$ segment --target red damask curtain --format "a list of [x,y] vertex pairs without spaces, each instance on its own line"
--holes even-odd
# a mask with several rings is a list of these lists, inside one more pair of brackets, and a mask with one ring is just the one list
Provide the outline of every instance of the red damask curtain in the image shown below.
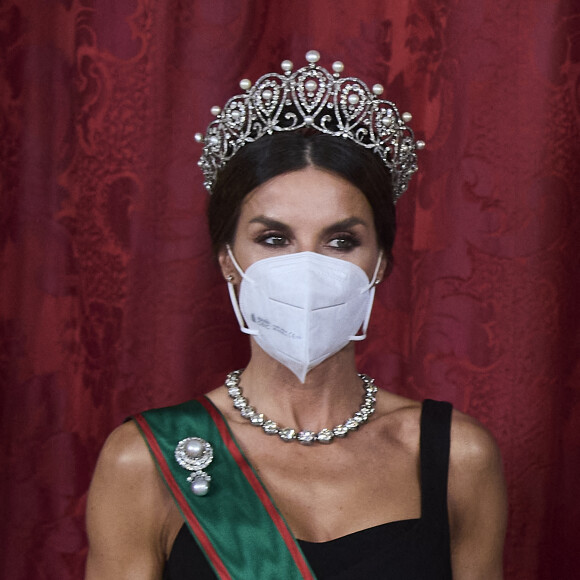
[[86,547],[83,510],[92,470],[105,436],[129,414],[146,408],[179,402],[221,384],[226,372],[243,364],[249,351],[230,310],[226,289],[211,257],[204,216],[205,198],[193,134],[208,125],[211,105],[224,103],[242,78],[256,79],[288,58],[301,67],[307,49],[319,49],[324,66],[343,59],[347,72],[386,86],[386,95],[414,115],[413,126],[428,145],[420,155],[420,173],[398,206],[399,226],[394,272],[378,294],[368,339],[359,350],[360,366],[386,388],[411,397],[447,399],[488,426],[501,444],[509,487],[510,521],[506,550],[506,578],[517,580],[573,578],[578,571],[580,456],[579,324],[580,48],[580,4],[573,0],[292,0],[4,0],[0,2],[0,345],[2,488],[0,576],[17,580],[74,580],[82,577]]

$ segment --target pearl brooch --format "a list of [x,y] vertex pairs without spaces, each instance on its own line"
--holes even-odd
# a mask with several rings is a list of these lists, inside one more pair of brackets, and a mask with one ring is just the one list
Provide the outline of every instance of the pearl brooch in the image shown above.
[[211,476],[204,471],[211,463],[213,459],[213,449],[211,445],[203,439],[196,437],[191,437],[183,439],[179,442],[175,450],[175,459],[180,466],[193,472],[186,480],[191,484],[190,488],[194,495],[200,496],[204,496],[208,493],[211,480]]

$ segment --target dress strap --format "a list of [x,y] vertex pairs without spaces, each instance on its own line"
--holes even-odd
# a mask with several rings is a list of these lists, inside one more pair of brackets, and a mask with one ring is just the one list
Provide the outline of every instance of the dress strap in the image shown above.
[[447,495],[450,445],[450,434],[452,405],[448,403],[426,399],[423,403],[421,418],[420,451],[421,492],[422,500],[422,517],[427,521],[440,523],[448,529]]

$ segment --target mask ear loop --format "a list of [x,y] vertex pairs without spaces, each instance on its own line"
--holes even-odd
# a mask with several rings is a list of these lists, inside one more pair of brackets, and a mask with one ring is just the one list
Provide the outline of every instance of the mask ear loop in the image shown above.
[[376,282],[383,255],[383,252],[381,248],[373,276],[368,286],[363,289],[360,293],[369,292],[369,302],[362,328],[362,334],[358,335],[353,335],[349,337],[349,341],[363,341],[367,336],[367,331],[374,301],[375,294]]
[[[258,331],[250,329],[246,324],[242,314],[236,294],[234,285],[232,281],[228,279],[227,282],[230,300],[240,328],[241,332],[251,335],[259,335]],[[244,273],[234,257],[229,244],[226,244],[226,248],[229,256],[236,269],[243,279],[247,279]]]

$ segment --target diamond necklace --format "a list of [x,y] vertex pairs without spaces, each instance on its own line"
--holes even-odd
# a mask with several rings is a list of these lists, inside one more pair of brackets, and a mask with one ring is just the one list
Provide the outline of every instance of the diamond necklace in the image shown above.
[[277,435],[285,442],[297,441],[305,446],[317,442],[323,444],[329,444],[336,438],[344,438],[349,432],[357,429],[361,425],[367,422],[369,418],[375,411],[376,395],[377,390],[374,380],[363,374],[357,375],[362,379],[365,392],[362,404],[357,412],[343,423],[331,429],[325,428],[317,432],[306,430],[297,432],[294,428],[280,428],[277,423],[265,417],[263,413],[259,413],[254,407],[250,406],[248,400],[243,396],[243,392],[239,383],[243,369],[228,374],[225,384],[234,407],[240,412],[241,416],[252,424],[261,428],[267,435]]

